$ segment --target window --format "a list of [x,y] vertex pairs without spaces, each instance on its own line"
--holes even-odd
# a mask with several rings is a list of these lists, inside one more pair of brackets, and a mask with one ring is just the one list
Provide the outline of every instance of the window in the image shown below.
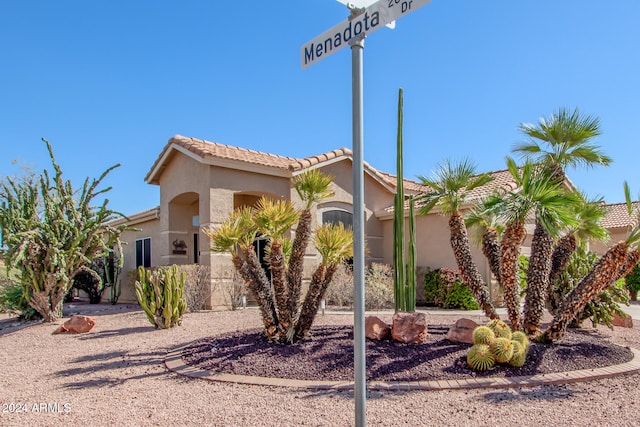
[[151,267],[151,238],[149,237],[147,238],[139,239],[135,241],[136,247],[136,268],[142,266],[146,268]]
[[345,228],[353,228],[353,217],[352,213],[342,210],[330,210],[322,212],[322,224],[332,224],[336,225],[342,223]]

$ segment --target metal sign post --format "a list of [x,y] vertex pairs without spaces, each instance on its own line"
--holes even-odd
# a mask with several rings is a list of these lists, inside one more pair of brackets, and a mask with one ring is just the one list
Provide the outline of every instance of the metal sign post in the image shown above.
[[364,158],[363,153],[364,139],[363,86],[363,61],[364,39],[368,34],[386,25],[392,28],[395,20],[430,2],[432,0],[380,0],[372,4],[372,0],[353,0],[360,8],[348,3],[351,13],[348,19],[326,31],[319,36],[303,45],[301,49],[301,60],[303,69],[340,49],[348,44],[352,51],[352,101],[353,173],[353,211],[354,257],[353,271],[354,277],[354,386],[355,408],[355,426],[360,427],[366,426],[366,361],[364,319],[365,310],[364,279],[365,250],[364,213]]

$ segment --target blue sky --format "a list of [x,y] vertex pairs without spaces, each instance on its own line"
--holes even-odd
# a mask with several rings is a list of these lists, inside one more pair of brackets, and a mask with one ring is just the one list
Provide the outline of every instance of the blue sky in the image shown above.
[[[79,187],[86,176],[95,177],[114,163],[123,164],[108,177],[110,206],[128,215],[159,204],[159,188],[145,183],[144,177],[169,138],[177,134],[289,156],[304,157],[351,145],[351,56],[348,47],[304,70],[300,63],[300,46],[348,17],[346,8],[334,0],[276,1],[55,1],[10,0],[0,3],[0,131],[0,175],[21,174],[13,160],[37,170],[50,167],[42,137],[49,139],[66,176]],[[595,141],[615,161],[611,167],[568,172],[575,185],[593,195],[602,195],[609,203],[623,201],[622,183],[627,179],[635,195],[640,189],[637,170],[640,153],[635,127],[640,117],[640,3],[636,0],[597,1],[593,0],[499,0],[491,1],[436,0],[398,21],[395,30],[381,29],[366,39],[364,52],[365,160],[380,170],[394,173],[397,95],[399,86],[405,90],[405,178],[428,175],[445,159],[472,158],[479,172],[502,169],[513,145],[523,140],[516,127],[523,122],[534,122],[562,107],[575,108],[601,118],[603,135]]]

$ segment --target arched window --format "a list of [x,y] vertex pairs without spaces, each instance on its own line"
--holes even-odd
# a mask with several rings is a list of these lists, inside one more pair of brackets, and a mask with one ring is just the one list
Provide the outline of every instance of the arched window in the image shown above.
[[347,211],[333,209],[335,210],[327,210],[322,213],[322,224],[336,224],[342,223],[345,228],[353,228],[353,214]]

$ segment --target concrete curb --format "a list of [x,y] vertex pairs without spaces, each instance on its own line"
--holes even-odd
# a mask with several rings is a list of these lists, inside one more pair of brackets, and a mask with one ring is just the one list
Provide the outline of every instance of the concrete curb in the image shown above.
[[[630,347],[634,356],[632,360],[622,364],[599,368],[527,376],[509,377],[458,379],[454,380],[422,381],[403,382],[399,381],[367,381],[367,389],[371,391],[451,390],[456,389],[478,389],[487,388],[492,389],[528,387],[553,384],[562,384],[594,380],[632,374],[640,372],[640,351]],[[215,373],[185,364],[181,358],[182,351],[191,344],[170,351],[165,358],[165,365],[167,369],[182,376],[220,382],[250,385],[297,388],[313,391],[349,391],[354,389],[354,382],[344,381],[299,380],[269,377],[263,377]]]

